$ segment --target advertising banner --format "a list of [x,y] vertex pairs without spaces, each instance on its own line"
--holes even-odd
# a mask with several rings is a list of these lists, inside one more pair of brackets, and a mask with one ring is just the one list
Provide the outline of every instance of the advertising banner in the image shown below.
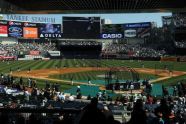
[[101,38],[106,39],[119,39],[124,38],[124,33],[123,35],[124,29],[122,24],[104,24],[106,25],[102,25],[102,29],[101,33],[102,31]]
[[119,39],[124,38],[124,35],[120,33],[115,34],[113,33],[107,33],[109,34],[104,33],[102,35],[101,33],[101,38],[104,39]]
[[146,28],[151,27],[151,23],[149,22],[144,22],[140,23],[132,23],[124,24],[124,27],[125,29],[130,28]]
[[61,29],[61,25],[59,24],[40,24],[39,29],[39,37],[42,38],[62,38]]
[[40,51],[38,51],[32,50],[31,52],[30,50],[30,55],[39,55],[40,53]]
[[0,56],[0,60],[15,60],[17,58],[14,56]]
[[186,62],[186,56],[181,56],[183,57],[179,57],[179,61],[182,62]]
[[124,37],[127,38],[142,38],[150,36],[151,30],[151,23],[149,22],[144,22],[142,23],[133,23],[123,24],[124,32]]
[[49,56],[60,56],[60,54],[61,56],[60,51],[49,51],[47,52],[51,55]]
[[0,55],[3,55],[8,53],[8,51],[0,51]]
[[36,28],[28,27],[24,27],[23,30],[23,37],[26,38],[38,38],[38,29]]
[[7,26],[8,22],[4,20],[0,20],[0,37],[8,37],[8,27]]
[[161,60],[159,61],[172,61],[176,62],[177,61],[177,57],[161,57]]
[[23,37],[23,32],[22,23],[20,22],[9,21],[8,34],[9,37],[17,37],[18,38]]
[[8,37],[8,30],[7,26],[3,25],[0,24],[0,37]]

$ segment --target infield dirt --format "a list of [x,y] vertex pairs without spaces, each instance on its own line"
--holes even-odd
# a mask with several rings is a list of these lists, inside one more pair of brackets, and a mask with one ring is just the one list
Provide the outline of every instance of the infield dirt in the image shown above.
[[[79,68],[68,68],[50,69],[42,69],[38,70],[24,71],[16,71],[11,74],[13,76],[27,78],[41,79],[45,80],[61,82],[71,83],[70,81],[66,80],[54,79],[49,77],[49,75],[55,75],[71,73],[75,73],[80,72],[100,70],[101,71],[108,70],[111,68],[106,68],[88,67],[81,67]],[[174,77],[180,76],[186,74],[186,72],[178,71],[174,71],[170,72],[165,70],[158,70],[158,72],[162,72],[157,74],[154,69],[142,68],[133,68],[139,73],[141,73],[152,74],[160,76],[160,77],[154,80],[151,80],[152,83],[158,81],[164,80],[169,78]],[[80,82],[76,82],[75,83],[80,84],[84,84],[86,83]]]

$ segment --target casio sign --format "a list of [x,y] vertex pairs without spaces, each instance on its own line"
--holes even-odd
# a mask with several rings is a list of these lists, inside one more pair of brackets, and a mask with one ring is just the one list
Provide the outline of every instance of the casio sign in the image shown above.
[[118,38],[118,39],[123,37],[123,35],[121,34],[102,34],[102,38],[106,39],[113,38]]
[[124,31],[125,37],[136,37],[136,30],[126,30]]

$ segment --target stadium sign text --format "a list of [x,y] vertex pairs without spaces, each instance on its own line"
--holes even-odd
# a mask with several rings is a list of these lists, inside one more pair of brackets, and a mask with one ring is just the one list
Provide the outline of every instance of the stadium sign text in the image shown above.
[[55,23],[56,19],[55,21],[55,18],[49,17],[38,16],[26,15],[22,15],[10,14],[6,14],[6,17],[5,15],[4,19],[9,20],[20,21],[24,22],[28,22],[43,23]]
[[116,39],[119,38],[117,39],[123,38],[123,35],[121,34],[102,34],[102,38],[105,39]]
[[40,38],[61,38],[63,36],[60,34],[40,34]]
[[126,27],[124,28],[141,28],[150,27],[151,25],[151,23],[149,22],[145,22],[143,23],[131,23],[123,25]]
[[23,24],[20,22],[16,22],[10,21],[9,24],[10,26],[13,25],[21,26]]
[[26,27],[36,27],[38,25],[35,23],[31,23],[25,22],[24,25]]

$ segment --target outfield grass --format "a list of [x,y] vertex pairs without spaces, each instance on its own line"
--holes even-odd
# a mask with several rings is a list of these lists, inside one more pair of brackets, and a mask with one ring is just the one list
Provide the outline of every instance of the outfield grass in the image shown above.
[[9,73],[10,67],[13,71],[15,70],[19,67],[22,70],[28,70],[28,68],[31,68],[32,70],[41,69],[51,68],[55,68],[56,65],[61,68],[65,66],[68,67],[74,67],[91,66],[95,66],[99,65],[102,67],[113,67],[128,66],[134,68],[141,68],[143,63],[145,68],[150,68],[155,69],[155,64],[157,68],[160,68],[160,66],[167,65],[169,65],[173,67],[173,70],[184,71],[186,71],[186,62],[168,62],[150,61],[141,61],[119,60],[91,60],[69,59],[64,59],[62,60],[38,60],[24,61],[20,61],[0,62],[0,72],[3,73]]

